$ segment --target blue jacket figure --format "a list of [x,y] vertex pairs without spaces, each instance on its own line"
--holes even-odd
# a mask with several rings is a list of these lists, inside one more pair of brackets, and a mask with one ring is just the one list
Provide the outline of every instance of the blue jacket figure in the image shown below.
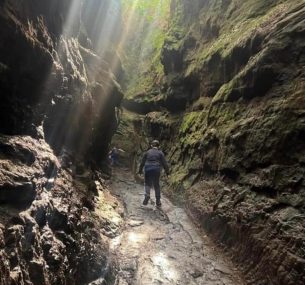
[[117,166],[119,165],[118,160],[119,154],[120,152],[124,153],[125,151],[121,149],[119,149],[115,146],[114,146],[109,153],[109,158],[111,166]]
[[145,199],[144,197],[143,205],[147,205],[150,198],[150,189],[154,187],[156,200],[156,204],[159,208],[161,206],[161,202],[160,183],[159,184],[161,170],[163,167],[167,175],[169,175],[169,168],[163,153],[159,148],[159,141],[154,140],[151,144],[151,149],[148,150],[144,155],[139,169],[139,173],[142,174],[143,168],[144,167],[145,194]]
[[111,151],[109,153],[109,157],[111,166],[113,166],[117,165],[118,153],[118,151],[116,147],[113,147]]

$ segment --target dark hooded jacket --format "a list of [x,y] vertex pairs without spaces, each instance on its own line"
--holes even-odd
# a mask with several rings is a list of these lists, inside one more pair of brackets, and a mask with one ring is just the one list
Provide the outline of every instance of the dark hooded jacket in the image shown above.
[[154,170],[152,169],[157,169],[161,170],[161,168],[165,168],[164,169],[167,174],[169,174],[169,168],[167,163],[163,152],[157,148],[153,147],[144,154],[139,170],[139,172],[142,172],[143,167],[145,167],[145,171]]

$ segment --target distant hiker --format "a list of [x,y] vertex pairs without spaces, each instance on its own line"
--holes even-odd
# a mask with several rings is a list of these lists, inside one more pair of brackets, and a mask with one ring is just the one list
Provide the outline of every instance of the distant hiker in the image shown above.
[[150,189],[154,187],[156,200],[156,204],[159,208],[161,205],[161,200],[160,185],[159,183],[161,170],[163,167],[167,175],[169,175],[169,168],[163,153],[159,148],[159,141],[155,140],[151,144],[151,148],[144,154],[139,170],[139,174],[142,174],[143,168],[144,167],[145,194],[145,199],[144,197],[143,205],[147,205],[150,198]]
[[111,166],[118,166],[118,162],[119,152],[125,152],[124,150],[120,149],[119,149],[115,146],[114,146],[109,153],[109,158]]

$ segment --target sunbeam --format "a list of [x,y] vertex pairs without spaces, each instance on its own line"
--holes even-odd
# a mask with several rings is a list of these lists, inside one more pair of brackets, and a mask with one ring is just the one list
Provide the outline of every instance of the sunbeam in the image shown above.
[[[111,116],[112,122],[116,120],[115,110],[116,106],[114,97],[120,96],[116,82],[116,76],[120,77],[121,69],[120,56],[124,59],[126,54],[137,53],[138,60],[134,62],[134,69],[132,73],[127,67],[127,76],[137,76],[140,71],[148,71],[149,68],[145,60],[151,54],[153,58],[155,49],[150,42],[154,37],[154,33],[160,29],[160,16],[164,1],[160,0],[148,9],[147,15],[145,11],[139,14],[139,7],[144,4],[143,0],[127,1],[122,1],[73,0],[68,10],[66,20],[63,25],[62,32],[52,54],[54,64],[46,81],[44,94],[49,94],[42,97],[39,107],[44,109],[39,112],[47,114],[43,123],[47,141],[60,153],[67,148],[74,149],[81,156],[87,151],[92,140],[101,140],[103,135],[92,137],[96,130],[101,128],[101,121],[105,122],[105,118]],[[128,50],[132,40],[138,33],[142,39],[142,43],[138,50]],[[120,24],[123,16],[123,25]],[[103,128],[108,130],[114,127]],[[53,104],[48,103],[51,99]]]
[[[58,37],[55,48],[52,53],[53,65],[46,80],[43,95],[39,104],[39,112],[46,114],[43,124],[47,141],[60,153],[68,147],[75,150],[81,156],[90,148],[93,140],[101,140],[96,134],[97,129],[103,129],[105,133],[98,134],[103,138],[113,128],[109,124],[115,124],[116,117],[115,110],[121,95],[114,75],[120,63],[116,55],[110,56],[109,52],[114,53],[116,45],[113,41],[118,41],[120,32],[121,7],[120,1],[72,0],[68,9],[66,20],[63,24],[62,33]],[[101,125],[110,126],[105,128]],[[51,99],[52,104],[48,104]]]
[[[160,81],[163,73],[163,69],[160,60],[160,51],[164,42],[165,36],[165,31],[168,26],[170,4],[170,0],[156,0],[148,2],[143,0],[132,1],[130,0],[124,0],[122,6],[124,23],[124,27],[120,44],[120,52],[124,66],[126,70],[126,80],[134,83],[126,89],[126,97],[133,97],[139,93],[144,93],[148,82],[153,83]],[[134,85],[140,88],[132,88]],[[146,80],[142,78],[146,76]]]

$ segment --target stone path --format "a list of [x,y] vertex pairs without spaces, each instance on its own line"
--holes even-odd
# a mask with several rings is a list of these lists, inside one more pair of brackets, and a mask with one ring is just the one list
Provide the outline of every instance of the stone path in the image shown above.
[[191,222],[183,209],[176,207],[163,197],[162,202],[162,210],[158,210],[154,205],[142,206],[143,194],[143,186],[136,183],[127,171],[122,171],[114,181],[112,187],[117,195],[121,197],[126,206],[126,225],[121,235],[113,239],[111,245],[111,249],[119,265],[119,270],[115,285],[122,285],[130,284],[135,285],[154,285],[167,284],[173,285],[177,284],[190,285],[239,285],[244,284],[238,276],[238,272],[222,257],[213,250],[210,242],[201,237],[195,226]]

